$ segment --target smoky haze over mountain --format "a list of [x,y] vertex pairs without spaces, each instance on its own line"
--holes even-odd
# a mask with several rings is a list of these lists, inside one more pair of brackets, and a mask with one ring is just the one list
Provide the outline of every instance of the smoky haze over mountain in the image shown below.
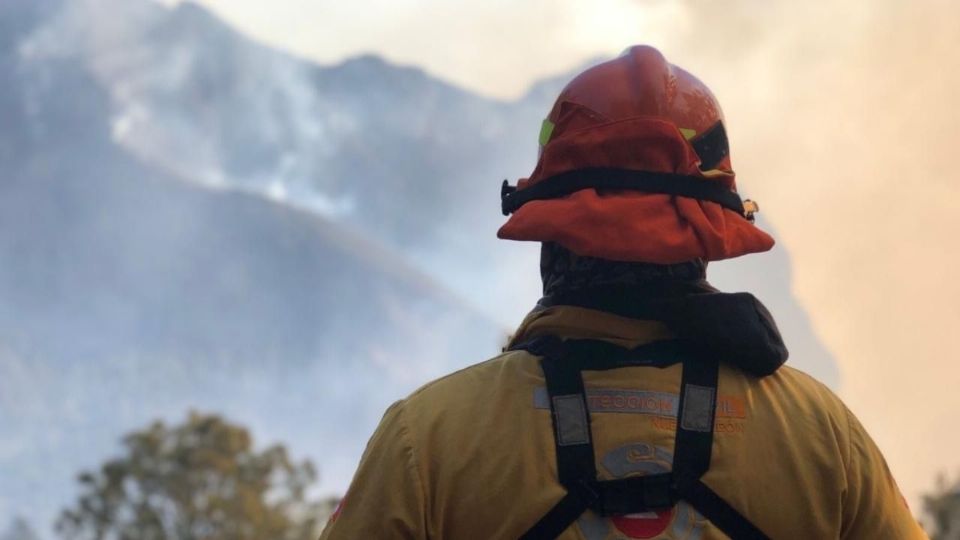
[[[960,434],[949,428],[960,399],[951,389],[958,376],[953,336],[960,325],[957,235],[960,230],[960,177],[955,166],[960,127],[958,52],[960,48],[960,3],[950,0],[751,1],[735,0],[719,3],[684,1],[676,17],[668,18],[662,46],[710,84],[724,105],[739,179],[775,221],[795,260],[795,293],[813,312],[817,333],[840,361],[843,399],[876,440],[912,507],[920,508],[920,496],[940,471],[960,467]],[[635,5],[667,5],[659,0],[639,0]]]
[[[494,101],[369,55],[332,66],[319,66],[252,43],[191,3],[169,9],[145,0],[78,0],[67,3],[14,0],[0,6],[0,72],[8,83],[0,87],[0,258],[0,476],[0,526],[19,513],[44,529],[73,493],[73,475],[111,455],[121,434],[157,417],[180,418],[187,408],[220,411],[249,426],[260,441],[281,440],[319,464],[323,491],[343,491],[366,440],[386,406],[429,379],[493,355],[538,295],[537,246],[497,242],[499,179],[526,175],[533,168],[538,125],[568,75],[542,82],[518,101]],[[793,364],[836,386],[836,365],[811,332],[806,316],[790,294],[790,261],[781,248],[746,265],[735,262],[710,267],[720,287],[756,291],[776,315],[792,349]]]

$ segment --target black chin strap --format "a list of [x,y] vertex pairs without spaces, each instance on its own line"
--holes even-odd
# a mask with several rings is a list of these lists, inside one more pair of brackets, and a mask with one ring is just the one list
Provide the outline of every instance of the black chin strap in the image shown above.
[[521,190],[509,185],[505,179],[501,188],[501,206],[504,215],[510,215],[529,201],[559,198],[584,189],[616,189],[665,194],[713,202],[737,213],[752,222],[754,214],[757,210],[756,204],[751,201],[742,201],[737,193],[716,182],[697,177],[670,173],[631,170],[615,168],[584,168],[557,174]]
[[[682,498],[734,540],[762,540],[768,538],[700,480],[709,468],[711,459],[719,364],[714,356],[701,354],[688,343],[677,340],[658,342],[632,349],[625,349],[602,341],[586,340],[561,340],[547,335],[516,347],[540,356],[552,413],[559,482],[567,489],[567,494],[544,516],[522,536],[520,540],[543,540],[556,538],[589,509],[602,516],[617,516],[671,508]],[[636,366],[666,367],[678,362],[683,364],[673,466],[671,472],[602,481],[597,479],[590,418],[581,371],[604,370]]]

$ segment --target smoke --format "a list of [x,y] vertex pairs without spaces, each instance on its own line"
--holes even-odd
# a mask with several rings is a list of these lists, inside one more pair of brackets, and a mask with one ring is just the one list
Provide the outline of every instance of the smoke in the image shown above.
[[[224,11],[250,9],[260,33],[299,39],[301,52],[326,61],[371,48],[489,94],[516,95],[531,80],[572,67],[600,53],[615,53],[631,43],[648,43],[661,48],[670,60],[691,70],[712,87],[724,106],[741,190],[760,201],[765,219],[775,227],[780,244],[792,254],[794,290],[811,316],[815,331],[840,362],[843,398],[874,435],[913,506],[940,469],[959,468],[960,433],[953,429],[953,414],[960,409],[960,397],[948,385],[960,379],[960,369],[952,361],[951,332],[960,325],[960,287],[952,274],[958,260],[956,233],[960,231],[960,184],[953,165],[954,147],[960,139],[960,112],[953,101],[960,88],[956,51],[960,50],[960,4],[952,0],[728,1],[604,0],[588,3],[567,0],[537,0],[522,4],[498,2],[458,3],[454,9],[439,1],[378,2],[386,9],[370,9],[371,3],[274,3],[205,0]],[[102,56],[95,70],[104,79],[127,73],[117,54]],[[300,114],[312,101],[295,99],[291,119],[318,116]],[[128,122],[125,141],[139,133],[135,113]],[[87,42],[87,46],[123,52],[115,43]],[[297,25],[278,17],[285,10],[296,15]],[[57,32],[50,43],[69,42]],[[303,126],[304,134],[317,132],[315,126]],[[130,19],[104,16],[100,22]]]
[[794,261],[794,290],[811,315],[816,331],[841,364],[841,396],[872,433],[913,506],[939,470],[960,468],[960,436],[951,420],[960,406],[960,396],[949,386],[960,380],[952,334],[960,325],[960,286],[953,273],[960,259],[957,236],[960,231],[960,177],[955,166],[956,146],[960,139],[960,109],[956,106],[960,77],[956,69],[960,47],[960,3],[945,1],[743,2],[688,2],[677,27],[685,30],[666,37],[660,45],[668,58],[698,74],[718,94],[728,121],[734,162],[741,188],[760,201],[764,214],[779,230],[781,243],[788,246]]

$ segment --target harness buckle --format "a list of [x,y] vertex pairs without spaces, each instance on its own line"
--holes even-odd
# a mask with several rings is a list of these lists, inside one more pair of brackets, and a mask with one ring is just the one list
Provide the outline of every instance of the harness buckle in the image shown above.
[[668,509],[675,505],[678,499],[671,473],[661,473],[651,475],[637,476],[614,480],[597,482],[596,487],[599,492],[597,502],[592,508],[599,514],[605,516],[619,516],[643,512]]
[[658,475],[651,477],[647,484],[648,487],[642,491],[644,505],[651,510],[660,510],[674,506],[677,500],[676,492],[672,480],[672,473],[665,475]]

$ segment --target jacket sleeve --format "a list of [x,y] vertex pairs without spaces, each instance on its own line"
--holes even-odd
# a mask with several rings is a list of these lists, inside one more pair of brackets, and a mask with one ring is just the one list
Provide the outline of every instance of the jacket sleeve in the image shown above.
[[353,540],[363,538],[426,539],[424,486],[419,476],[408,430],[403,417],[403,401],[394,404],[386,412],[380,424],[368,443],[347,493],[329,520],[321,535],[321,540]]
[[861,424],[850,411],[846,409],[849,425],[849,457],[846,465],[847,489],[843,499],[843,523],[841,533],[842,539],[878,539],[903,540],[924,539],[928,537],[912,514],[891,473],[880,451]]

